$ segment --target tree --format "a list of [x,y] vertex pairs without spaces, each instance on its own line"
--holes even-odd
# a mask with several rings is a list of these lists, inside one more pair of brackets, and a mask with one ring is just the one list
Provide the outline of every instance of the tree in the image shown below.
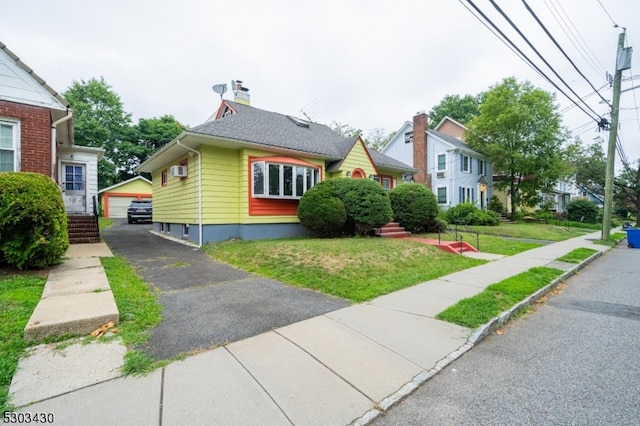
[[108,187],[116,182],[116,175],[119,170],[125,169],[128,159],[128,146],[123,146],[123,142],[132,141],[131,114],[125,112],[120,98],[102,77],[98,80],[93,78],[88,81],[73,81],[72,85],[62,94],[69,102],[74,112],[74,121],[75,143],[82,146],[105,148],[105,154],[98,164],[98,182],[100,188]]
[[632,212],[636,214],[636,220],[635,227],[640,227],[640,160],[636,162],[636,168],[632,168],[631,166],[627,166],[618,177],[614,180],[615,198],[619,208]]
[[554,96],[536,87],[529,82],[519,83],[513,76],[490,88],[479,108],[479,115],[475,116],[467,125],[470,130],[467,134],[466,141],[471,147],[492,159],[495,173],[503,175],[503,179],[495,183],[495,187],[500,190],[507,190],[511,198],[511,214],[513,219],[517,205],[533,206],[540,200],[539,193],[549,191],[559,179],[569,174],[565,157],[566,152],[562,146],[568,132],[561,125],[561,118],[554,103]]
[[585,147],[580,146],[574,159],[575,177],[576,184],[586,189],[595,194],[603,194],[605,183],[606,158],[602,146],[602,138]]
[[475,96],[467,94],[461,97],[460,95],[447,95],[441,100],[439,104],[433,107],[428,114],[429,128],[433,128],[438,125],[443,118],[447,116],[463,124],[468,122],[479,113],[479,106],[484,95],[482,93]]
[[363,134],[362,130],[354,128],[347,124],[343,124],[333,120],[329,126],[333,131],[346,138],[350,138],[360,136]]
[[138,124],[132,128],[132,134],[133,136],[130,141],[123,141],[120,149],[128,154],[122,169],[117,172],[118,181],[126,180],[136,175],[135,168],[161,148],[176,137],[185,130],[185,126],[180,123],[171,115],[165,115],[161,117],[147,119],[143,118],[139,119]]
[[387,134],[383,128],[375,128],[369,132],[367,137],[364,140],[365,145],[377,151],[381,151],[389,142],[395,136],[396,132],[392,132]]

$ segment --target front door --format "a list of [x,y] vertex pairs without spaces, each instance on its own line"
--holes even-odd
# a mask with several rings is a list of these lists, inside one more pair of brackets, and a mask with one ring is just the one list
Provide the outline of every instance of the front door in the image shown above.
[[86,213],[86,169],[85,165],[77,164],[63,164],[63,184],[62,182],[63,195],[66,211],[69,213]]

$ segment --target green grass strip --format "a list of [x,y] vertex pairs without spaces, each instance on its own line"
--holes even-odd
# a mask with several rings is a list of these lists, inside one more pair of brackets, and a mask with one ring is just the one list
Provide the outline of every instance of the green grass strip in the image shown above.
[[119,332],[115,337],[120,337],[125,345],[130,349],[125,356],[125,361],[122,371],[126,374],[143,374],[165,364],[154,360],[135,348],[147,342],[149,337],[148,331],[162,321],[162,309],[157,296],[150,286],[139,277],[134,269],[123,257],[117,256],[100,258],[109,281],[120,315]]
[[470,328],[475,328],[490,321],[502,312],[507,310],[533,293],[549,284],[564,272],[558,269],[545,267],[536,267],[524,272],[489,286],[482,292],[472,297],[461,300],[437,315],[436,318]]
[[22,273],[17,275],[6,275],[0,274],[0,408],[2,412],[10,411],[13,407],[8,404],[8,398],[9,388],[19,360],[28,346],[23,337],[23,333],[31,315],[41,297],[45,282],[45,278],[30,273]]
[[597,250],[586,248],[578,248],[573,250],[565,255],[556,259],[559,261],[577,264],[586,259],[587,259],[598,252]]

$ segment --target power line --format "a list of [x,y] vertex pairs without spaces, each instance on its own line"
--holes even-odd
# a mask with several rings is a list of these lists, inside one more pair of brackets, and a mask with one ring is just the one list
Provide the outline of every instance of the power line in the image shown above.
[[[495,2],[494,0],[488,0],[493,6],[523,39],[529,46],[556,76],[571,92],[575,96],[579,99],[581,98],[562,78],[557,72],[540,53],[533,45],[529,40],[520,30],[499,6]],[[599,122],[601,118],[599,114],[595,111],[587,104],[583,102],[586,107],[599,118],[594,120]],[[563,93],[566,97],[570,99],[568,95],[561,90],[555,83],[552,83],[555,87]],[[580,109],[587,113],[584,109],[580,107]],[[551,82],[550,78],[548,81]]]
[[613,19],[607,10],[602,4],[600,1],[601,0],[597,0],[597,1],[602,8],[605,13],[609,18],[613,24],[614,28],[618,28],[619,27],[618,25]]
[[[599,117],[597,118],[592,117],[583,107],[578,104],[569,96],[554,82],[536,65],[497,27],[471,0],[466,1],[474,8],[476,12],[498,32],[502,38],[501,41],[505,42],[504,40],[508,41],[511,46],[516,50],[521,59],[537,72],[547,81],[552,85],[570,101],[594,121],[600,123],[600,116],[594,110],[595,115]],[[486,26],[475,13],[471,12],[476,18]],[[492,30],[495,36],[496,33]],[[464,0],[458,0],[461,2]]]
[[[546,0],[544,0],[545,5],[569,40],[594,71],[598,74],[606,73],[606,69],[584,39],[577,28],[560,3],[558,3],[558,6],[562,12],[561,14],[552,2],[550,7]],[[563,13],[573,29],[573,32],[565,20]],[[553,7],[553,12],[550,8]]]
[[574,68],[600,97],[604,102],[611,106],[611,105],[598,91],[594,86],[587,78],[579,69],[562,48],[551,34],[546,27],[540,20],[533,10],[531,9],[526,0],[522,0],[524,5],[527,10],[541,27],[547,36],[551,39],[554,44],[571,64]]

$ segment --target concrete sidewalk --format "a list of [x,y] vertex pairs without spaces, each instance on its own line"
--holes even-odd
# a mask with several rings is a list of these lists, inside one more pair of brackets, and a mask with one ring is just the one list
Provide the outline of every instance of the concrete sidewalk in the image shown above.
[[[592,243],[600,237],[600,232],[534,249],[520,254],[491,261],[483,265],[455,273],[377,298],[368,303],[355,305],[283,327],[178,361],[143,377],[113,377],[117,371],[104,372],[100,383],[59,386],[54,390],[37,393],[39,374],[33,374],[33,368],[46,373],[52,368],[47,364],[26,367],[27,357],[21,361],[11,389],[13,403],[22,407],[21,411],[54,413],[57,425],[155,425],[202,424],[325,425],[366,424],[412,391],[472,347],[490,330],[490,325],[473,330],[434,319],[434,315],[463,298],[473,296],[489,285],[537,266],[549,266],[564,270],[569,276],[582,266],[557,262],[557,258],[577,248],[586,247],[597,250],[599,255],[610,247]],[[93,344],[86,347],[107,347],[75,360],[89,369],[116,362],[124,353],[109,345]],[[50,378],[52,384],[73,381],[61,368],[58,379]]]

